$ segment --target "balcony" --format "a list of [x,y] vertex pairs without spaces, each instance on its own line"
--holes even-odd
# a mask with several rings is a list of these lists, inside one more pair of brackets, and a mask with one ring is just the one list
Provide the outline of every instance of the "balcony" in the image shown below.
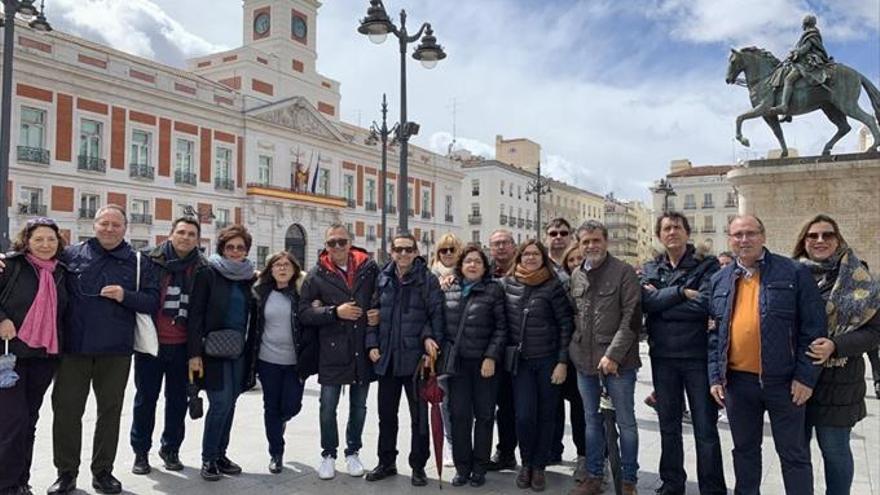
[[714,203],[715,202],[705,202],[702,204],[702,208],[705,209],[711,209],[715,208]]
[[499,220],[500,225],[504,226],[505,225],[507,224],[507,219],[508,219],[507,215],[501,214]]
[[365,202],[364,206],[366,211],[370,211],[374,212],[377,211],[377,204],[374,202]]
[[24,162],[38,164],[49,165],[50,161],[50,154],[49,150],[40,148],[23,146],[17,146],[17,157],[19,162]]
[[737,208],[738,206],[738,202],[735,198],[733,199],[729,199],[725,202],[724,207],[727,208]]
[[132,163],[130,166],[130,178],[141,178],[150,180],[154,179],[155,173],[154,167],[145,164]]
[[87,220],[94,219],[96,214],[97,210],[96,208],[80,208],[79,211],[78,218],[83,220]]
[[421,218],[426,220],[430,220],[432,217],[432,215],[430,211],[422,210],[421,213]]
[[197,182],[196,175],[195,173],[183,171],[184,170],[176,170],[174,178],[175,184],[182,185],[188,185],[195,186]]
[[135,224],[152,225],[153,221],[152,215],[148,214],[143,214],[132,213],[130,216],[130,223]]
[[42,216],[46,216],[47,212],[47,207],[48,206],[34,203],[18,203],[18,214],[23,215]]
[[454,222],[454,218],[453,215],[449,214],[445,215],[445,221],[450,223]]
[[235,187],[235,183],[233,179],[229,178],[214,177],[214,183],[215,189],[219,190],[230,191],[234,191]]
[[384,209],[385,213],[390,214],[396,214],[397,210],[396,206],[392,205],[388,206],[385,206]]
[[346,198],[346,203],[349,208],[355,208],[356,204],[356,202],[354,198]]
[[716,232],[716,228],[714,227],[703,227],[701,230],[702,233],[714,233]]
[[215,220],[214,225],[216,230],[221,230],[231,225],[231,222],[227,220]]
[[98,172],[102,173],[106,172],[106,160],[103,158],[85,155],[79,155],[78,158],[77,169],[83,171]]
[[414,209],[412,208],[408,208],[408,215],[411,217],[415,216],[414,215]]
[[521,228],[524,227],[525,223],[525,220],[522,218],[518,218],[517,221],[517,227]]
[[468,215],[468,221],[470,225],[478,225],[482,223],[482,216],[479,214],[470,214],[472,215]]
[[526,220],[526,224],[525,227],[527,230],[531,230],[533,227],[533,221],[531,220]]
[[375,234],[367,234],[366,236],[366,240],[369,242],[375,242],[377,238]]
[[696,209],[696,204],[694,203],[685,203],[683,207],[683,209],[687,210],[691,210]]

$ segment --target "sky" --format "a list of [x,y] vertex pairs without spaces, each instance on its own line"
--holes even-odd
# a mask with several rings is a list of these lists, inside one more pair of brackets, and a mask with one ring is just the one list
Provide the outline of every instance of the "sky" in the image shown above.
[[[779,145],[762,120],[746,121],[742,132],[752,141],[749,149],[733,141],[735,117],[749,109],[747,89],[724,84],[730,47],[763,46],[783,58],[799,38],[803,14],[816,13],[827,50],[838,61],[854,67],[880,86],[880,0],[385,0],[386,7],[396,22],[399,9],[406,8],[410,30],[430,21],[448,57],[430,71],[408,58],[408,118],[422,125],[414,143],[444,154],[454,137],[456,146],[491,159],[496,135],[528,138],[542,145],[542,172],[598,193],[614,192],[617,197],[648,199],[648,186],[668,172],[670,160],[687,158],[697,165],[730,164],[764,155]],[[47,15],[54,28],[181,68],[188,59],[242,45],[242,0],[46,0]],[[341,83],[341,119],[365,126],[378,117],[382,92],[388,94],[391,116],[399,113],[399,57],[394,39],[377,46],[356,32],[359,19],[365,16],[368,0],[325,0],[317,15],[318,72]],[[812,113],[784,126],[787,144],[804,155],[818,154],[835,129],[820,113]],[[856,151],[858,122],[852,122],[854,130],[834,148],[839,153]],[[863,92],[862,108],[871,108]]]

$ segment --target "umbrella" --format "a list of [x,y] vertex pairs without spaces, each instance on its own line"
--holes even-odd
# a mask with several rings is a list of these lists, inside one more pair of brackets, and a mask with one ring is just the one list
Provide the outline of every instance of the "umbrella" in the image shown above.
[[599,408],[603,416],[603,422],[605,433],[607,454],[613,478],[615,491],[616,495],[622,495],[622,483],[621,460],[618,440],[619,436],[616,421],[616,414],[605,382],[604,375],[600,372],[599,376],[602,389]]
[[[431,421],[431,432],[434,448],[434,455],[441,488],[442,488],[442,453],[444,440],[443,425],[440,406],[443,399],[444,393],[440,387],[435,369],[435,357],[427,356],[418,367],[414,378],[416,389],[421,399],[431,405],[430,413]],[[420,426],[422,420],[427,421],[427,418],[420,418]]]
[[14,369],[16,364],[16,356],[9,353],[9,340],[5,340],[5,352],[3,356],[0,356],[0,388],[12,388],[17,383],[19,376]]

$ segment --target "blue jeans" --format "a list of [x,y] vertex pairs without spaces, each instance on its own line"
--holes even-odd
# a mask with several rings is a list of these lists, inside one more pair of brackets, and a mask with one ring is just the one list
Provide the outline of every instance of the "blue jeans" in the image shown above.
[[135,353],[134,362],[134,381],[136,388],[130,437],[130,443],[135,453],[148,453],[152,445],[152,438],[155,422],[156,407],[164,379],[165,412],[164,417],[164,428],[161,438],[161,451],[177,453],[184,439],[187,404],[186,386],[188,379],[188,357],[186,344],[160,344],[158,355],[154,357],[148,354]]
[[522,465],[543,470],[549,461],[554,437],[556,415],[561,387],[551,383],[551,375],[558,361],[555,355],[543,358],[531,359],[520,359],[517,373],[513,377],[513,387],[516,422],[516,435],[518,440]]
[[202,445],[202,458],[203,462],[215,461],[225,456],[229,442],[237,398],[242,391],[242,384],[244,372],[244,357],[233,360],[224,360],[221,365],[222,381],[223,385],[221,390],[207,391],[209,406],[205,419],[205,424]]
[[[330,456],[336,459],[339,439],[336,413],[343,385],[322,385],[320,395],[320,426],[322,457]],[[348,385],[349,399],[349,416],[346,431],[346,443],[345,456],[357,454],[362,447],[362,436],[367,410],[366,402],[369,390],[369,383]]]
[[[634,410],[634,397],[636,378],[636,369],[619,370],[618,376],[611,375],[605,376],[604,380],[615,409],[616,422],[619,431],[622,477],[627,483],[636,483],[638,472],[638,430]],[[586,424],[587,468],[589,476],[599,478],[603,477],[606,440],[603,415],[599,408],[599,401],[601,394],[599,375],[588,375],[578,370],[578,384],[584,406]]]
[[695,456],[700,493],[704,495],[722,495],[727,494],[720,442],[717,426],[718,407],[710,395],[706,359],[685,359],[653,358],[651,362],[653,379],[656,394],[658,419],[661,437],[661,450],[659,474],[665,488],[676,493],[685,493],[687,475],[684,469],[684,456],[682,436],[682,425],[683,397],[686,392],[691,415],[696,448]]
[[258,360],[257,365],[257,374],[260,380],[263,393],[264,417],[264,424],[269,447],[269,454],[274,457],[283,455],[285,444],[283,436],[287,422],[299,413],[301,409],[304,384],[299,378],[296,365],[280,365]]
[[[854,475],[854,462],[850,445],[851,427],[844,427],[815,426],[816,437],[823,457],[825,475],[826,495],[849,495]],[[807,440],[808,444],[812,434],[812,428],[807,428]]]

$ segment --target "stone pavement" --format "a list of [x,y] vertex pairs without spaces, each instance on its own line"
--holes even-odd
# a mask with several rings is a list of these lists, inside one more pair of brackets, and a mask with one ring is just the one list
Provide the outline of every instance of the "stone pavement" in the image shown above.
[[[123,483],[124,493],[145,494],[154,493],[219,494],[376,494],[437,493],[438,479],[433,458],[429,460],[428,473],[431,482],[427,487],[416,489],[410,486],[408,474],[408,413],[402,400],[398,467],[402,474],[390,479],[373,483],[344,474],[344,460],[337,461],[337,478],[331,481],[318,480],[315,469],[320,460],[320,443],[318,429],[318,385],[313,377],[307,384],[302,412],[288,424],[286,435],[285,471],[278,475],[269,474],[266,467],[268,462],[267,444],[263,430],[261,391],[252,391],[239,398],[228,456],[243,466],[244,474],[211,483],[202,481],[198,473],[202,422],[187,420],[188,433],[180,455],[187,469],[178,473],[164,471],[154,449],[151,458],[153,472],[146,476],[134,476],[130,471],[133,456],[128,441],[134,385],[127,388],[115,474]],[[853,430],[852,440],[856,469],[852,495],[880,495],[880,402],[871,395],[868,399],[868,417]],[[639,493],[652,494],[659,485],[657,471],[660,449],[658,425],[654,412],[641,401],[652,389],[646,345],[642,344],[642,359],[645,365],[640,372],[636,390],[637,415],[640,433],[639,460],[640,464]],[[51,407],[48,393],[38,428],[32,482],[36,493],[43,493],[56,477],[51,452]],[[454,488],[448,483],[453,473],[453,468],[443,468],[443,493],[509,494],[520,492],[515,488],[513,472],[490,473],[482,489]],[[765,429],[763,491],[765,495],[782,494],[781,473],[768,425]],[[369,410],[361,457],[368,470],[375,465],[378,428],[375,387],[370,393]],[[95,404],[90,398],[84,423],[83,462],[78,482],[80,493],[93,493],[89,468]],[[548,494],[566,494],[571,486],[572,462],[548,468]],[[726,424],[720,424],[727,480],[732,492],[733,482],[730,435]],[[695,460],[691,426],[684,425],[687,472],[695,478]],[[824,493],[823,472],[819,450],[813,442],[813,455],[817,494]],[[340,437],[344,437],[347,394],[340,403]],[[574,446],[568,437],[564,457],[568,462],[574,458]],[[688,494],[698,494],[695,481],[688,481]],[[162,425],[161,400],[157,424]]]

